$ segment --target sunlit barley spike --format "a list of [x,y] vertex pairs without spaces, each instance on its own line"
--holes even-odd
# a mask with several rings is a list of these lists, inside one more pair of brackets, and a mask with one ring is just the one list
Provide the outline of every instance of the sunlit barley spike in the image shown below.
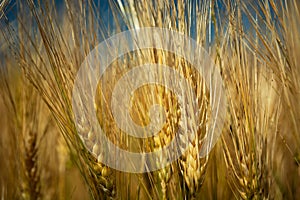
[[[181,139],[188,139],[188,144],[184,144],[187,146],[185,153],[181,157],[179,161],[180,166],[182,175],[186,184],[188,188],[190,197],[194,197],[204,181],[204,177],[208,161],[208,156],[201,158],[199,157],[199,153],[201,149],[201,143],[200,141],[204,138],[206,134],[205,123],[207,119],[206,111],[207,105],[202,107],[196,112],[195,116],[187,116],[187,121],[178,123],[182,126],[182,130],[186,130],[179,133],[182,134],[178,137]],[[201,104],[207,104],[206,100],[203,96]],[[192,141],[191,134],[194,133],[195,137]],[[185,106],[194,106],[190,103]],[[190,102],[194,100],[189,99]],[[185,108],[189,110],[189,107]],[[192,110],[195,108],[191,108]]]
[[[176,112],[175,110],[170,110],[170,108],[173,102],[171,95],[166,94],[165,90],[159,90],[158,95],[161,97],[164,104],[168,109],[167,108],[166,115],[167,119],[166,120],[166,124],[159,134],[154,137],[154,147],[153,151],[159,150],[167,145],[171,143],[173,136],[174,138],[175,132],[174,132],[176,125],[177,127],[176,122],[179,119],[173,119],[174,117],[177,118],[178,116],[170,114]],[[171,178],[173,173],[172,169],[172,165],[171,164],[159,170],[158,171],[154,173],[157,180],[156,181],[159,186],[158,188],[161,194],[160,193],[160,198],[163,199],[168,199],[168,190],[170,178]],[[156,162],[159,167],[161,164],[166,162],[166,156],[162,155]],[[174,121],[173,123],[171,122]]]
[[[157,175],[158,173],[158,180],[160,183],[161,190],[162,194],[162,199],[167,199],[167,191],[168,183],[170,179],[172,172],[171,166],[167,166],[167,167],[158,170]],[[154,151],[163,148],[170,140],[171,142],[171,136],[172,132],[170,130],[172,129],[165,128],[161,133],[161,135],[156,137],[158,139],[155,139],[155,146]],[[159,165],[163,162],[165,161],[165,157],[163,156],[161,156],[160,160],[157,161],[157,165]]]
[[[189,189],[190,195],[194,195],[202,184],[208,159],[207,157],[203,158],[198,158],[199,147],[198,143],[195,143],[195,145],[190,144],[186,152],[182,157],[180,160],[181,170],[181,172],[185,180],[185,182]],[[197,154],[193,156],[193,152],[197,152]],[[195,140],[198,140],[198,136],[196,136]]]
[[[92,156],[90,160],[91,167],[92,167],[90,172],[91,174],[90,179],[91,177],[91,181],[95,182],[97,188],[94,189],[97,190],[98,190],[98,188],[105,193],[106,197],[114,198],[116,194],[115,182],[115,178],[113,176],[113,171],[109,167],[105,166],[100,162],[99,163],[99,158],[100,156],[99,155],[97,160],[96,158],[95,160],[94,155],[90,155]],[[102,195],[100,194],[99,194],[100,196]],[[97,148],[96,146],[95,149]]]
[[103,153],[101,150],[101,144],[97,139],[96,134],[91,130],[88,135],[89,135],[89,139],[93,139],[93,142],[89,142],[91,146],[86,146],[91,150],[92,154],[91,162],[92,166],[92,171],[93,175],[92,176],[97,183],[97,184],[100,188],[107,196],[108,197],[115,197],[116,193],[115,183],[115,179],[113,176],[113,170],[103,164],[102,165]]

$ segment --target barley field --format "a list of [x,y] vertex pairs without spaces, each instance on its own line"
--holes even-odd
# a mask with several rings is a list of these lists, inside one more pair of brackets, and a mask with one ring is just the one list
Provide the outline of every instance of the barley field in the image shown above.
[[[0,0],[0,128],[0,199],[61,199],[271,199],[300,199],[300,7],[300,1],[296,0],[128,0],[47,0],[43,1],[25,0]],[[210,136],[210,126],[215,117],[214,113],[215,105],[222,107],[221,100],[215,99],[215,91],[191,63],[178,54],[158,48],[144,48],[138,45],[134,51],[128,51],[111,62],[94,89],[81,90],[83,95],[95,89],[94,105],[84,104],[90,96],[74,96],[77,75],[86,59],[100,43],[117,34],[129,30],[142,31],[145,27],[173,31],[191,39],[205,50],[207,58],[213,63],[212,70],[220,73],[226,106],[216,114],[224,116],[224,122],[220,128],[220,137],[212,144],[208,153],[202,154],[205,143]],[[114,89],[118,82],[132,70],[149,63],[169,66],[184,78],[194,95],[179,95],[161,84],[143,85],[130,94],[131,107],[127,110],[113,111],[111,106],[115,96]],[[186,148],[178,158],[171,162],[162,154],[151,163],[141,159],[136,163],[127,163],[125,158],[120,158],[103,143],[99,142],[99,131],[93,128],[97,122],[111,144],[127,151],[139,153],[160,151],[175,140]],[[153,105],[159,105],[164,109],[165,121],[156,135],[142,138],[131,136],[119,126],[128,127],[129,122],[116,123],[116,117],[129,116],[132,122],[142,127],[157,122],[151,116],[158,117],[161,112],[152,112]],[[119,170],[101,161],[105,159],[115,161],[121,160],[126,162],[122,166],[134,164],[156,169],[137,173]],[[163,40],[164,34],[152,36],[141,38],[170,47],[176,43],[175,49],[188,55],[195,55],[191,49],[186,50],[186,43],[175,42],[171,44]],[[96,122],[74,113],[74,101],[81,105],[82,114],[94,108]],[[135,43],[121,40],[116,49],[106,49],[107,54],[130,49]],[[158,68],[156,74],[166,83],[163,67]],[[186,114],[183,106],[187,110],[196,109],[195,115]],[[127,92],[128,85],[120,83],[121,91]],[[94,63],[101,69],[103,62],[95,59]],[[138,76],[136,81],[145,80],[146,76]],[[121,102],[126,97],[119,94],[118,98]],[[86,83],[94,81],[88,75]],[[187,92],[181,88],[177,88],[179,92]],[[170,77],[172,83],[178,81]],[[193,103],[188,103],[187,99],[192,99]],[[195,136],[190,139],[190,131]],[[163,162],[166,166],[160,167]]]

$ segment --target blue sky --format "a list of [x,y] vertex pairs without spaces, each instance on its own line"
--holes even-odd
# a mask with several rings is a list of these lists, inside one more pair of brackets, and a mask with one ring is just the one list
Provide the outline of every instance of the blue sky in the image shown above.
[[[105,26],[108,27],[108,26],[113,27],[114,25],[114,18],[113,18],[111,9],[109,5],[109,0],[95,0],[94,2],[97,7],[98,10],[101,15],[101,18]],[[5,11],[8,19],[9,20],[1,19],[1,23],[13,22],[16,18],[17,11],[16,0],[11,0]],[[245,14],[243,14],[243,20],[242,20],[245,30],[247,30],[250,26],[250,24]],[[63,4],[64,0],[55,0],[55,4],[57,8],[57,10],[62,10]],[[218,8],[226,14],[226,12],[224,6],[220,3],[221,1],[220,0],[216,0]],[[212,39],[214,39],[214,26],[210,26],[212,27]],[[197,1],[205,1],[203,0],[189,0],[192,4],[196,2]],[[195,38],[195,35],[193,29],[191,31],[191,37]],[[224,20],[224,17],[220,17]],[[191,24],[194,25],[191,27],[195,26],[195,24]],[[122,28],[126,29],[125,26]]]

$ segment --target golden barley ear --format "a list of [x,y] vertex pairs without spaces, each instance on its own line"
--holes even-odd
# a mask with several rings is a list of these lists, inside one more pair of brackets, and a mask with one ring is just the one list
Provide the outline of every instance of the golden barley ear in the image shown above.
[[[240,2],[241,4],[236,11],[231,10],[233,5],[228,4],[228,12],[231,12],[230,22],[231,26],[238,28],[235,30],[229,28],[227,42],[232,48],[220,54],[220,58],[224,64],[224,79],[227,88],[229,101],[229,116],[223,136],[224,157],[228,171],[229,179],[229,183],[234,193],[238,198],[247,199],[265,199],[274,198],[272,195],[277,188],[276,182],[271,175],[274,171],[274,157],[276,139],[278,140],[277,133],[279,126],[279,119],[282,112],[282,99],[279,91],[281,90],[280,83],[277,78],[280,67],[276,64],[275,59],[272,61],[268,61],[269,53],[274,57],[277,53],[265,52],[265,48],[271,50],[273,45],[272,38],[268,38],[264,37],[258,23],[258,16],[261,17],[257,10],[251,13],[248,9],[246,3]],[[251,16],[250,20],[255,29],[255,35],[243,35],[244,27],[239,24],[242,11]],[[271,21],[269,5],[274,5],[274,1],[270,1],[270,4],[260,2],[257,6],[249,4],[257,9],[262,11],[267,23]],[[276,28],[272,25],[268,31],[275,33]],[[234,55],[233,57],[226,56],[228,53]],[[235,16],[236,22],[231,18]],[[254,51],[248,46],[249,44],[254,50]]]
[[[73,117],[71,104],[72,90],[75,74],[84,56],[84,51],[79,51],[79,36],[77,31],[87,28],[80,24],[74,24],[74,21],[68,25],[74,34],[72,39],[70,35],[62,32],[62,28],[57,25],[57,13],[53,14],[53,6],[45,2],[44,8],[30,0],[25,3],[19,3],[24,6],[24,10],[30,10],[31,15],[21,16],[25,13],[20,12],[20,18],[17,19],[20,26],[17,34],[13,26],[8,25],[4,34],[12,48],[19,63],[24,73],[30,82],[41,96],[51,112],[64,138],[72,156],[74,156],[74,160],[84,179],[91,192],[91,196],[96,199],[100,198],[113,197],[115,194],[114,189],[113,178],[105,178],[107,169],[100,167],[96,159],[87,151],[77,133]],[[75,13],[79,8],[77,4],[71,5],[67,3],[67,12],[70,18],[64,17],[66,22],[70,19],[75,20]],[[28,30],[28,22],[37,28],[39,34],[33,34],[32,30]],[[90,43],[87,40],[81,41],[82,49],[89,48]],[[18,37],[18,46],[13,40]],[[74,46],[69,43],[67,45],[66,40],[70,41]]]
[[[196,94],[196,99],[198,107],[196,116],[189,116],[186,122],[179,121],[179,126],[185,125],[184,130],[187,130],[187,132],[179,133],[177,134],[181,134],[180,138],[191,137],[192,131],[196,132],[194,140],[189,139],[189,144],[182,144],[187,147],[186,150],[179,160],[180,170],[188,190],[186,195],[190,197],[195,197],[199,191],[203,183],[206,171],[209,156],[207,155],[201,158],[200,155],[201,148],[206,148],[203,146],[203,142],[207,136],[208,131],[207,131],[209,119],[210,112],[209,105],[209,100],[207,91],[206,86],[200,75],[195,73],[189,66],[189,64],[184,61],[178,60],[179,68],[185,68],[185,77],[192,77],[190,81]],[[188,99],[188,101],[196,101],[192,99]],[[187,103],[186,105],[191,105],[191,103]],[[187,107],[186,109],[195,109]]]
[[[49,151],[45,150],[50,143],[43,138],[51,139],[55,141],[51,136],[49,137],[50,134],[55,134],[55,126],[53,125],[51,116],[42,101],[40,97],[33,87],[24,76],[16,67],[17,63],[10,61],[5,55],[6,65],[4,66],[0,65],[1,82],[0,80],[1,89],[0,93],[6,106],[7,128],[8,126],[7,132],[3,133],[2,137],[5,138],[5,133],[13,140],[8,143],[6,149],[13,152],[10,156],[11,160],[17,163],[8,163],[12,166],[10,170],[3,170],[11,177],[7,177],[7,180],[14,179],[15,188],[19,189],[16,191],[7,190],[6,198],[13,198],[14,195],[24,199],[38,199],[49,198],[54,196],[46,186],[47,185],[50,187],[56,184],[56,178],[46,180],[46,174],[50,172],[55,174],[55,170],[46,171],[45,166],[49,165],[46,160],[50,159]],[[4,184],[3,187],[9,187],[9,185]],[[4,151],[3,147],[1,147],[1,151]]]

